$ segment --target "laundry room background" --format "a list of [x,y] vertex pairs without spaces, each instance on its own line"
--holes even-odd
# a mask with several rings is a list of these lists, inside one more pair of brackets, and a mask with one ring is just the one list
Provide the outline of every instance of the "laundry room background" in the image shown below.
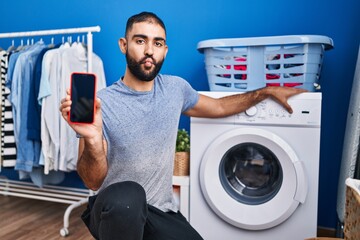
[[[343,146],[343,141],[349,100],[360,39],[360,0],[321,0],[315,1],[311,0],[295,1],[276,0],[270,1],[220,0],[144,1],[121,1],[115,0],[101,1],[91,0],[59,1],[55,2],[40,0],[27,1],[23,0],[2,1],[1,10],[0,33],[94,26],[100,25],[102,31],[94,34],[94,52],[103,59],[107,84],[111,84],[119,79],[125,70],[125,59],[119,50],[117,40],[124,35],[126,19],[131,15],[143,11],[153,11],[163,19],[167,28],[167,41],[169,51],[161,73],[178,75],[188,80],[195,89],[201,91],[209,91],[204,64],[204,56],[196,49],[198,41],[217,38],[229,38],[307,34],[324,35],[333,38],[335,49],[325,52],[321,81],[321,90],[323,94],[320,164],[320,178],[318,226],[336,229],[336,201],[339,171]],[[75,173],[69,173],[65,184],[76,185],[80,183]],[[2,169],[0,176],[17,177],[16,173],[10,169]],[[183,116],[179,127],[189,129],[189,119]],[[13,39],[0,39],[0,47],[10,46]],[[15,46],[20,44],[20,39],[14,39]]]

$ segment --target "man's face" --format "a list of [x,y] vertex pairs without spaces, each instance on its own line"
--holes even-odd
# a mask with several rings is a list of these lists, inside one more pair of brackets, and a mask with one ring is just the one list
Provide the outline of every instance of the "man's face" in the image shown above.
[[163,28],[159,25],[155,23],[143,22],[139,23],[135,23],[132,28],[128,33],[126,39],[125,53],[128,67],[129,71],[138,79],[142,81],[152,81],[156,76],[159,72],[163,63],[168,49],[166,43],[165,32]]

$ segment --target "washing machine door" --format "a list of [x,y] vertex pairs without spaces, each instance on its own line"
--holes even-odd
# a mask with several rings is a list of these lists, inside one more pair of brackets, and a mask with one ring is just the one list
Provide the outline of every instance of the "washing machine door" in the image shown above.
[[207,203],[218,216],[227,222],[239,228],[251,230],[259,230],[273,227],[281,223],[291,216],[300,203],[304,203],[307,192],[307,183],[303,165],[291,147],[282,138],[271,132],[256,128],[239,128],[225,133],[216,138],[209,146],[204,154],[201,162],[199,178],[202,191]]

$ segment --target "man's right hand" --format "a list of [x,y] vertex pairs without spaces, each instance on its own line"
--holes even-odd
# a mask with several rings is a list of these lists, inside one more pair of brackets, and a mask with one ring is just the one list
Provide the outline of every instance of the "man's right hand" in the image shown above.
[[70,126],[73,130],[84,138],[86,138],[90,139],[95,137],[102,136],[102,125],[101,104],[101,100],[98,98],[96,98],[95,105],[95,113],[94,122],[91,124],[85,124],[71,123],[68,118],[71,107],[71,102],[70,91],[68,88],[66,97],[61,100],[61,104],[59,109],[63,118]]

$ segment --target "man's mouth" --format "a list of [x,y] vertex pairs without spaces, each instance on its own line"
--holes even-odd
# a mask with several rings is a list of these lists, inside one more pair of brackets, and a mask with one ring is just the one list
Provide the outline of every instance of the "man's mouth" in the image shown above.
[[150,67],[155,64],[155,61],[151,58],[147,57],[149,58],[145,58],[142,62],[141,60],[141,63],[144,64],[145,67]]
[[145,67],[150,67],[154,64],[153,63],[152,61],[146,61],[148,60],[144,61],[144,63],[143,63]]

